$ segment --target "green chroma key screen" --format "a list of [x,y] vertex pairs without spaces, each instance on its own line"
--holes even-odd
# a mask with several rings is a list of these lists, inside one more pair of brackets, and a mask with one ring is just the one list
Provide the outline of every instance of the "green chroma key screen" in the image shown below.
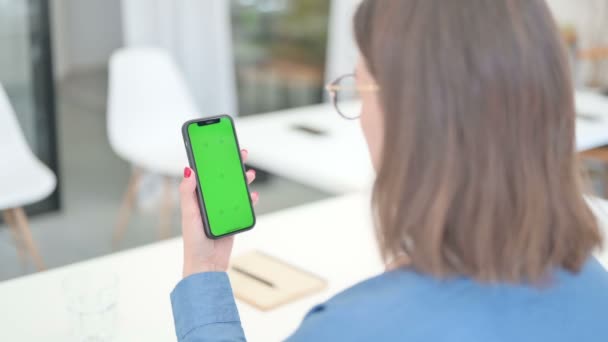
[[209,226],[210,233],[214,236],[221,236],[240,230],[250,228],[254,223],[254,216],[242,167],[234,130],[231,120],[227,117],[220,117],[217,122],[200,125],[196,123],[190,123],[187,129],[193,156]]

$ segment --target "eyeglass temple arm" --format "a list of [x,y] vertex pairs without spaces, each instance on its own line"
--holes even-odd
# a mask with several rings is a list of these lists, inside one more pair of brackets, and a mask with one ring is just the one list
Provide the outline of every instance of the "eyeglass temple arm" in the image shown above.
[[334,92],[341,90],[351,89],[362,91],[375,91],[379,89],[380,88],[376,85],[365,85],[361,86],[349,87],[342,86],[335,84],[329,84],[325,87],[327,91]]

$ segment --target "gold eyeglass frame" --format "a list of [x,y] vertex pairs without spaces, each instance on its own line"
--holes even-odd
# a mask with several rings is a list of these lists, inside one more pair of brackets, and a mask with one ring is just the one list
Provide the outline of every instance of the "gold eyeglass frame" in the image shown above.
[[[335,109],[338,114],[345,119],[350,120],[355,120],[359,118],[360,114],[356,116],[352,117],[345,114],[339,109],[338,102],[338,91],[348,89],[340,84],[344,79],[351,77],[356,79],[356,75],[354,73],[350,73],[341,76],[336,79],[325,86],[325,89],[328,93]],[[361,93],[362,92],[371,92],[379,90],[379,86],[375,84],[368,84],[370,85],[357,86],[353,89]],[[352,90],[353,88],[347,87]]]

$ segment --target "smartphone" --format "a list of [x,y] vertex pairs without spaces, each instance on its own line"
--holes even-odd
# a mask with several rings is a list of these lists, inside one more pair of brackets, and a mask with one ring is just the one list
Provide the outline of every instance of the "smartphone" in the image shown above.
[[195,171],[197,184],[197,195],[205,232],[209,238],[216,239],[252,229],[255,224],[255,216],[251,199],[239,146],[232,118],[228,114],[214,117],[192,120],[183,124],[182,131],[190,166]]

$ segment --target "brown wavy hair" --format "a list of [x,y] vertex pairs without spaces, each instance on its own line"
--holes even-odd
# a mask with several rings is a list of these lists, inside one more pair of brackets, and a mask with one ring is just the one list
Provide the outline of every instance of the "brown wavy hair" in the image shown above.
[[575,115],[573,92],[568,63],[557,28],[545,2],[538,0],[364,0],[356,12],[354,23],[356,39],[364,61],[380,88],[379,99],[385,117],[383,156],[373,191],[373,204],[377,222],[377,235],[385,261],[407,255],[411,266],[418,271],[440,277],[463,275],[482,281],[541,281],[554,266],[577,272],[601,240],[596,220],[585,201],[574,145]]

